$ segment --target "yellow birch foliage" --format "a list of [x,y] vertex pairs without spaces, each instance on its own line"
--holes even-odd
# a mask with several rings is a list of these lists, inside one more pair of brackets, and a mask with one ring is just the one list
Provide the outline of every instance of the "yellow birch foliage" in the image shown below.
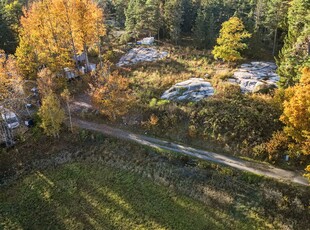
[[59,86],[61,85],[56,83],[58,83],[56,75],[49,69],[48,68],[44,68],[38,72],[37,81],[39,91],[42,97],[44,97],[48,95],[52,92],[56,92],[58,88],[62,88]]
[[42,103],[42,105],[39,110],[38,114],[41,119],[41,127],[42,127],[44,131],[48,136],[59,137],[59,133],[61,129],[61,126],[64,121],[65,115],[64,111],[61,107],[60,103],[56,96],[51,91],[47,96],[43,98]]
[[[24,73],[31,74],[33,70],[28,67],[36,68],[31,62],[35,58],[40,65],[45,65],[53,71],[60,70],[64,67],[73,66],[73,58],[75,54],[83,52],[88,46],[92,45],[99,40],[100,36],[105,35],[105,28],[103,22],[103,12],[94,1],[88,0],[43,0],[33,2],[28,10],[24,10],[24,15],[21,19],[21,25],[20,36],[21,42],[16,52],[19,63]],[[27,61],[30,54],[31,60]]]
[[217,40],[217,44],[219,44],[214,47],[212,53],[216,59],[222,59],[225,61],[237,61],[242,59],[241,55],[239,51],[241,51],[247,48],[247,45],[242,41],[245,39],[251,37],[251,34],[246,31],[242,21],[237,17],[231,17],[230,19],[222,24],[222,28],[221,28],[219,37]]
[[290,147],[301,153],[306,155],[310,155],[310,68],[304,68],[300,83],[293,87],[287,89],[287,98],[284,103],[284,110],[283,114],[280,119],[286,126],[284,130],[286,134],[294,139],[297,144]]

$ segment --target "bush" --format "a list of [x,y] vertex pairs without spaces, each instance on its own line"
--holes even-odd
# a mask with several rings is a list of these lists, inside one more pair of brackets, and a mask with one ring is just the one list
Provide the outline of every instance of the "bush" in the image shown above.
[[198,132],[197,129],[195,125],[190,125],[188,128],[188,135],[191,137],[196,137]]
[[200,131],[206,138],[216,140],[217,142],[235,146],[239,150],[245,147],[249,152],[255,146],[264,142],[271,138],[273,133],[282,127],[279,119],[281,111],[277,108],[269,101],[262,98],[252,98],[249,96],[238,95],[238,97],[225,97],[222,95],[217,95],[201,104],[197,110],[191,114],[191,123],[197,127],[200,127]]
[[288,138],[283,131],[276,131],[268,142],[263,143],[254,147],[253,150],[254,156],[259,157],[262,159],[267,159],[270,161],[275,162],[279,160],[285,156],[288,152],[289,141]]
[[220,82],[217,86],[216,88],[218,96],[220,97],[227,98],[241,98],[242,96],[242,94],[241,89],[239,85],[232,84],[227,82]]

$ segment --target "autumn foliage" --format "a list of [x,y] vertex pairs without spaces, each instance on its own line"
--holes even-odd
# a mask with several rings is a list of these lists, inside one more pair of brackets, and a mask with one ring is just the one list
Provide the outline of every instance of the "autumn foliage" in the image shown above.
[[0,101],[4,103],[4,100],[10,100],[17,99],[23,95],[23,88],[22,79],[19,74],[19,72],[16,66],[16,60],[14,56],[13,55],[9,55],[7,56],[5,52],[2,50],[0,50]]
[[242,59],[240,52],[241,51],[247,48],[247,45],[242,41],[245,39],[251,37],[251,34],[250,34],[246,31],[242,21],[237,17],[231,17],[228,21],[224,22],[220,31],[220,35],[218,39],[217,38],[217,43],[218,45],[214,47],[214,49],[212,52],[215,58],[223,59],[225,61],[237,61],[241,59]]
[[101,113],[109,117],[110,120],[115,120],[117,116],[125,114],[128,110],[134,98],[130,89],[129,88],[129,82],[128,78],[122,77],[117,72],[113,72],[115,73],[109,74],[105,77],[101,76],[97,77],[95,81],[91,86],[91,93],[92,99],[95,104]]
[[41,119],[41,126],[46,134],[49,136],[58,137],[63,122],[65,118],[65,114],[63,109],[61,107],[60,103],[58,99],[54,93],[50,92],[49,94],[44,97],[42,101],[42,105],[39,110],[38,114]]
[[286,90],[287,94],[287,98],[284,103],[284,110],[283,114],[280,119],[286,126],[284,129],[285,133],[292,138],[296,142],[290,147],[296,151],[305,155],[310,155],[310,91],[310,68],[304,68],[302,76],[299,84]]
[[39,65],[45,65],[53,71],[62,69],[62,68],[74,65],[73,58],[78,53],[87,51],[87,47],[100,41],[100,37],[105,34],[105,28],[103,22],[103,14],[101,10],[94,1],[88,0],[46,0],[42,1],[37,1],[33,2],[29,9],[24,11],[24,17],[21,18],[20,43],[16,53],[20,67],[24,74],[32,76],[36,73],[32,70],[38,68]]

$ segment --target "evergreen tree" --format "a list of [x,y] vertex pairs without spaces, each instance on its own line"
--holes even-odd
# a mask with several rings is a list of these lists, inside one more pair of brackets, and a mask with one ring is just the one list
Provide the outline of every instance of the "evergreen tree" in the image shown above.
[[125,13],[128,6],[128,0],[116,0],[114,1],[115,7],[115,18],[116,20],[122,28],[125,27],[126,17]]
[[5,52],[10,53],[14,52],[16,44],[16,38],[14,35],[14,31],[10,27],[9,23],[6,19],[5,5],[4,4],[0,2],[0,49],[3,49]]
[[206,24],[207,18],[206,12],[201,6],[198,11],[194,27],[193,32],[195,44],[196,47],[201,48],[206,48],[207,44],[208,29],[208,25]]
[[160,13],[159,5],[159,1],[157,0],[147,0],[145,6],[145,11],[144,28],[149,34],[149,36],[158,34],[159,32],[159,30],[162,25],[162,19]]
[[216,28],[214,15],[215,11],[212,10],[212,8],[201,6],[198,10],[196,19],[195,24],[193,30],[193,34],[195,42],[195,45],[199,48],[210,48],[214,46],[216,38],[219,28]]
[[[232,7],[230,3],[224,1],[206,0],[207,1],[202,1],[197,13],[197,19],[196,17],[195,25],[193,30],[194,36],[195,41],[198,42],[198,47],[203,48],[212,48],[216,43],[216,39],[218,36],[221,28],[221,24],[229,19],[235,12]],[[198,36],[204,36],[199,38]],[[199,31],[201,28],[202,32]],[[204,44],[201,42],[204,41]]]
[[182,33],[187,33],[185,34],[191,33],[193,29],[193,24],[194,26],[197,15],[197,11],[199,7],[197,3],[195,1],[191,0],[180,0],[182,3],[183,14],[182,17],[183,18],[182,21],[181,29]]
[[161,19],[159,9],[159,0],[130,0],[128,7],[126,11],[126,20],[125,25],[127,34],[135,39],[139,38],[142,35],[147,36],[156,35],[158,32],[161,25]]
[[182,2],[178,0],[167,0],[165,4],[165,11],[164,9],[165,24],[167,28],[170,37],[172,41],[173,41],[177,44],[179,42],[181,35],[181,26],[183,22],[183,11]]
[[222,29],[221,29],[219,38],[217,39],[217,43],[218,45],[214,47],[212,53],[216,59],[219,58],[224,60],[225,61],[237,61],[242,59],[241,55],[239,51],[241,51],[247,48],[247,45],[242,41],[246,38],[252,37],[251,36],[251,34],[250,34],[246,31],[242,22],[239,18],[235,17],[231,17],[230,19],[222,24]]
[[310,0],[294,0],[290,2],[290,6],[288,14],[288,34],[285,40],[285,44],[280,53],[278,63],[278,72],[281,78],[280,81],[280,86],[287,87],[296,84],[299,80],[301,73],[301,67],[306,66],[310,66],[310,4]]
[[264,23],[266,28],[270,31],[270,34],[272,38],[272,55],[275,56],[277,51],[278,42],[280,34],[280,30],[284,30],[286,29],[288,5],[288,1],[280,0],[270,0],[272,1],[267,1],[267,11],[265,17]]
[[126,18],[125,25],[126,31],[129,36],[132,37],[136,39],[139,37],[140,33],[139,29],[137,25],[138,21],[139,21],[138,12],[139,6],[140,8],[139,0],[130,0],[128,4],[127,10],[126,10],[125,14]]

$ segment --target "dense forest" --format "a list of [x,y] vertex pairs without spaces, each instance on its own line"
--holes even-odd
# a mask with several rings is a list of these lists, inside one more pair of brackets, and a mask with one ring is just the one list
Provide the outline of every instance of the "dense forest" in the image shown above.
[[[216,43],[222,23],[234,15],[242,20],[246,28],[252,35],[248,42],[251,51],[247,55],[252,58],[263,57],[276,57],[281,77],[281,85],[285,87],[297,83],[300,76],[300,66],[309,65],[308,57],[310,48],[309,41],[309,1],[303,0],[293,0],[289,1],[275,0],[270,1],[264,0],[229,0],[221,1],[203,0],[199,1],[189,0],[170,0],[166,1],[156,0],[135,0],[127,1],[110,0],[106,1],[98,1],[99,7],[104,11],[105,19],[114,21],[119,28],[124,28],[127,32],[123,39],[125,40],[136,39],[142,36],[150,35],[155,36],[159,39],[169,39],[176,44],[180,44],[183,37],[190,37],[194,39],[194,46],[200,49],[212,49]],[[23,14],[23,7],[28,8],[31,1],[21,0],[8,1],[2,0],[0,7],[1,32],[0,47],[9,53],[14,53],[19,43],[20,23],[20,18]]]

